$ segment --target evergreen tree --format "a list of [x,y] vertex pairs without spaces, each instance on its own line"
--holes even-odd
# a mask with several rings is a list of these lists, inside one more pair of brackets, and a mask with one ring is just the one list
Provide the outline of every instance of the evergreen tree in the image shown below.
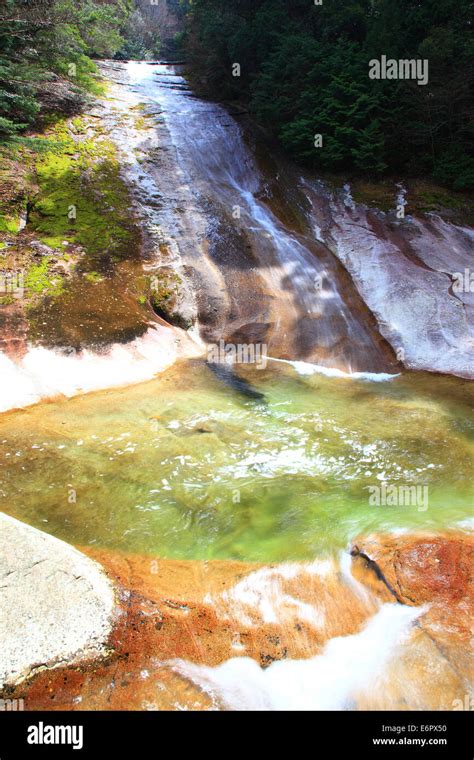
[[96,70],[91,57],[112,57],[124,41],[119,31],[129,11],[127,0],[116,0],[111,4],[96,3],[91,0],[1,0],[0,11],[0,140],[4,141],[17,136],[33,123],[40,109],[41,85],[59,76],[70,80],[71,88],[80,87],[93,90],[96,81],[90,75]]
[[[430,173],[453,187],[473,188],[471,157],[474,153],[473,99],[474,79],[474,50],[471,0],[338,0],[318,6],[303,0],[192,0],[187,16],[187,51],[194,80],[207,94],[222,99],[238,99],[247,103],[254,117],[277,137],[293,157],[314,168],[351,170]],[[412,80],[371,80],[368,76],[369,60],[383,56],[396,59],[429,59],[429,84],[421,85]],[[315,134],[323,135],[324,149],[315,148]],[[241,76],[232,76],[232,63],[241,65]]]

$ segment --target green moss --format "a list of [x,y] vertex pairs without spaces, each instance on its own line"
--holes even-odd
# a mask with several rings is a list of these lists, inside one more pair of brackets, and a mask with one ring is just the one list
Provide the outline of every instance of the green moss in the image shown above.
[[17,234],[21,228],[21,219],[25,216],[29,187],[28,174],[28,151],[18,149],[16,153],[5,148],[0,148],[0,232],[8,236]]
[[20,227],[20,218],[18,217],[0,213],[0,232],[15,234],[19,231]]
[[135,119],[135,125],[136,129],[142,130],[147,129],[148,125],[145,118],[141,116]]
[[183,318],[181,314],[177,311],[177,301],[179,294],[179,286],[183,280],[173,271],[169,269],[162,269],[159,274],[156,274],[150,278],[150,294],[149,298],[153,309],[156,313],[167,321],[184,329],[190,329],[192,326],[192,322]]
[[178,293],[177,280],[177,276],[166,275],[159,278],[160,277],[155,276],[151,278],[151,288],[152,292],[150,297],[153,308],[162,311],[166,309],[169,303]]
[[394,209],[396,204],[397,188],[394,182],[383,181],[375,182],[370,182],[366,180],[355,180],[351,185],[351,191],[354,201],[361,204],[387,212]]
[[408,193],[409,211],[416,213],[422,213],[433,212],[457,224],[473,226],[474,222],[474,207],[472,193],[451,191],[430,181],[417,179],[407,183]]
[[65,248],[61,235],[57,236],[41,236],[41,240],[49,247],[53,249],[59,249],[61,250]]
[[[473,226],[474,222],[474,205],[472,201],[472,193],[449,190],[426,178],[403,178],[403,183],[407,189],[405,213],[411,215],[417,215],[434,212],[456,224]],[[325,173],[322,177],[329,188],[334,192],[339,191],[346,182],[350,182],[352,197],[356,203],[360,203],[372,208],[377,208],[385,212],[394,211],[398,192],[397,184],[398,178],[371,181],[358,177],[348,177],[344,175],[329,174]]]
[[82,117],[76,117],[71,120],[70,125],[72,130],[77,134],[81,134],[85,133],[85,128],[84,121]]
[[423,204],[431,210],[435,210],[440,207],[444,207],[452,209],[460,209],[463,205],[462,201],[458,198],[452,196],[447,193],[438,191],[439,192],[424,192],[420,193],[420,205]]
[[103,277],[97,272],[95,271],[85,272],[84,276],[87,281],[93,283],[97,283],[102,281]]
[[39,192],[30,216],[30,226],[45,243],[55,248],[62,248],[64,241],[78,244],[85,250],[93,269],[102,269],[114,261],[136,255],[138,247],[138,231],[133,222],[130,212],[131,203],[128,191],[121,177],[115,147],[112,142],[99,136],[95,139],[84,138],[85,128],[84,120],[77,118],[73,120],[73,133],[66,122],[57,123],[52,131],[57,147],[46,152],[37,162],[36,170]]
[[51,296],[55,297],[61,294],[63,290],[63,278],[58,274],[50,272],[50,257],[44,257],[40,263],[32,265],[28,270],[25,276],[24,286],[30,294]]
[[1,296],[0,299],[0,305],[8,305],[13,304],[15,300],[14,296],[10,295],[6,295],[8,296]]

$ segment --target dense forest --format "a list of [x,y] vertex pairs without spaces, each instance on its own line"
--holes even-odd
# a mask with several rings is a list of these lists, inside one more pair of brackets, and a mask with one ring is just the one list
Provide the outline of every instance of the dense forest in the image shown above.
[[[324,0],[319,4],[304,0],[192,0],[188,16],[187,49],[192,75],[211,96],[246,102],[252,114],[277,136],[287,151],[312,168],[329,171],[360,171],[375,174],[404,172],[430,175],[455,189],[474,189],[473,110],[474,51],[471,0]],[[383,55],[395,59],[428,59],[429,83],[423,86],[412,80],[369,79],[369,61]],[[315,134],[322,134],[323,148],[315,147]]]
[[113,4],[96,4],[86,0],[2,0],[0,19],[0,139],[5,140],[19,135],[55,106],[71,112],[80,109],[84,93],[96,89],[94,57],[107,57],[115,54],[125,43],[120,31],[130,13],[126,0],[119,0]]
[[53,110],[69,113],[81,109],[86,92],[96,92],[98,88],[94,59],[115,57],[120,59],[156,57],[160,51],[160,29],[166,25],[166,1],[162,0],[159,6],[144,5],[144,10],[153,9],[153,16],[146,16],[138,3],[128,0],[113,0],[109,2],[88,0],[0,0],[0,141],[12,140]]
[[[474,189],[474,159],[473,92],[474,70],[471,0],[325,0],[319,5],[307,0],[165,0],[152,4],[139,0],[0,0],[0,140],[16,140],[47,111],[51,100],[62,94],[62,110],[80,109],[84,92],[97,89],[93,58],[153,58],[159,55],[186,56],[193,84],[208,97],[245,104],[254,119],[268,129],[292,157],[315,170],[330,172],[360,172],[374,176],[393,174],[427,175],[456,190]],[[429,72],[428,84],[420,84],[414,79],[370,79],[368,62],[384,55],[393,59],[428,60]],[[163,47],[163,28],[168,36]]]

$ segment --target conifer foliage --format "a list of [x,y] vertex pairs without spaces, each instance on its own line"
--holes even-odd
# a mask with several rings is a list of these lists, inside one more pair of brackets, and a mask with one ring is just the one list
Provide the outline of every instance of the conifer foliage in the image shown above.
[[[323,0],[319,5],[310,0],[194,0],[188,4],[187,47],[191,72],[211,96],[246,102],[255,118],[268,127],[295,158],[312,167],[332,171],[359,170],[375,175],[400,171],[431,175],[456,189],[474,189],[473,110],[474,56],[472,0]],[[428,60],[429,82],[423,85],[412,79],[369,79],[369,62],[382,56],[397,60]],[[316,134],[322,135],[323,148],[314,148]],[[235,76],[234,63],[240,63],[240,75]]]

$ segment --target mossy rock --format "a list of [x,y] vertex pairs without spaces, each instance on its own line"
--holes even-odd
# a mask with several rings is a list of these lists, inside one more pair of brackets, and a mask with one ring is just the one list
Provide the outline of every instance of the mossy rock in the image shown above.
[[71,130],[66,122],[56,124],[51,134],[56,140],[56,146],[39,158],[36,167],[37,182],[40,189],[30,214],[30,226],[44,242],[54,248],[63,248],[63,241],[79,245],[85,252],[93,270],[106,271],[116,261],[139,256],[140,238],[139,228],[130,210],[132,205],[128,190],[120,174],[120,167],[114,144],[100,135],[95,140],[88,136],[91,127],[81,119],[75,118]]
[[62,276],[55,272],[51,271],[52,262],[51,257],[44,257],[40,263],[32,265],[26,273],[24,281],[25,287],[29,295],[33,294],[37,295],[55,297],[59,296],[63,291],[64,280]]
[[155,313],[163,319],[172,324],[187,330],[192,327],[192,321],[187,319],[179,312],[178,303],[180,292],[180,285],[182,281],[178,274],[171,269],[163,268],[160,272],[154,275],[150,279],[150,303]]

